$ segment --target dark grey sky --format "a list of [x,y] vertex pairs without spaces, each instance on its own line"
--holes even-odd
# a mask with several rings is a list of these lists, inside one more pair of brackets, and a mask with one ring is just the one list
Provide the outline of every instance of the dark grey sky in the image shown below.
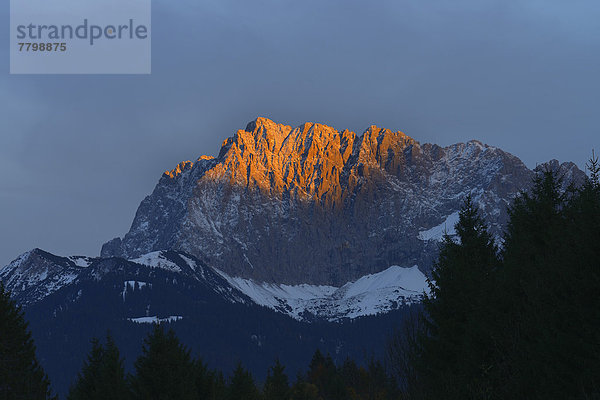
[[[0,49],[3,69],[0,80],[0,266],[35,246],[60,254],[98,254],[102,242],[127,232],[139,202],[151,192],[162,172],[184,159],[194,159],[202,154],[217,155],[221,142],[259,114],[294,126],[309,120],[362,132],[370,123],[402,131],[419,141],[446,145],[475,138],[513,153],[531,167],[552,158],[575,161],[582,168],[593,147],[600,150],[600,2],[596,0],[518,0],[311,1],[153,0],[153,71],[151,76],[8,76],[8,29],[0,29]],[[8,2],[4,2],[0,16],[0,25],[8,26]]]

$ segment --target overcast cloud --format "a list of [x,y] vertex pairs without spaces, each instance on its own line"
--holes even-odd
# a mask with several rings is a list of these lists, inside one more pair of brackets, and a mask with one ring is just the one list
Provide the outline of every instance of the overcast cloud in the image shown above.
[[[432,142],[444,145],[474,139],[499,147],[521,158],[530,167],[553,158],[574,161],[582,168],[593,147],[600,148],[598,129],[600,122],[600,1],[526,0],[416,1],[303,1],[153,0],[153,63],[151,76],[8,76],[8,29],[0,29],[0,53],[3,68],[0,87],[0,266],[35,246],[62,255],[78,254],[97,255],[103,242],[127,232],[139,202],[151,192],[162,172],[184,159],[195,159],[202,154],[217,155],[221,142],[259,114],[293,126],[311,120],[360,133],[371,124],[402,131],[421,142]],[[8,2],[2,3],[0,25],[8,26]]]

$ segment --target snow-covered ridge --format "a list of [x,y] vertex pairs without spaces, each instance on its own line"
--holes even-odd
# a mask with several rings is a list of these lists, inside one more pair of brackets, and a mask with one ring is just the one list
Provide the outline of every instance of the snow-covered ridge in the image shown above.
[[[410,267],[393,266],[381,272],[364,276],[353,282],[347,283],[341,287],[305,284],[293,285],[259,282],[249,279],[231,276],[215,268],[211,268],[221,275],[232,288],[247,296],[255,303],[288,315],[298,320],[308,320],[314,318],[336,321],[343,319],[385,313],[398,308],[404,304],[410,304],[421,301],[423,293],[428,291],[427,277],[416,266]],[[181,273],[181,268],[166,257],[165,252],[152,252],[130,261],[153,268],[160,268]],[[204,278],[202,269],[197,267],[196,262],[179,253],[180,257],[194,270],[201,274],[198,278]],[[214,288],[219,292],[224,288]]]
[[356,281],[348,283],[340,287],[310,285],[306,284],[296,285],[261,283],[248,279],[230,276],[220,271],[219,272],[229,283],[249,297],[256,303],[286,314],[298,320],[303,320],[307,318],[307,313],[314,317],[326,319],[330,321],[338,321],[343,319],[383,313],[396,309],[403,304],[409,304],[421,301],[423,293],[428,291],[427,277],[415,266],[407,268],[393,266],[381,272],[364,276]]
[[174,272],[182,272],[181,268],[177,264],[166,258],[162,251],[156,251],[143,255],[139,258],[128,260],[138,264],[149,266],[153,268],[158,268],[163,269]]
[[68,259],[72,261],[76,266],[83,268],[87,268],[95,259],[91,257],[83,256],[69,256]]
[[[178,276],[170,281],[190,279],[200,283],[199,289],[212,292],[232,303],[254,303],[284,314],[301,321],[323,320],[336,321],[389,312],[411,303],[420,302],[423,294],[428,288],[426,276],[415,266],[407,268],[394,266],[380,272],[367,275],[338,287],[334,286],[303,284],[291,285],[260,282],[239,277],[233,277],[215,268],[206,265],[192,256],[174,251],[162,251],[152,252],[131,260],[92,258],[78,256],[60,257],[37,249],[20,257],[0,272],[0,278],[22,304],[33,304],[67,286],[77,284],[83,280],[100,281],[110,268],[121,268],[126,265],[137,273],[122,281],[122,288],[118,293],[124,303],[135,291],[150,293],[155,290],[152,274],[138,275],[142,270],[163,269]],[[148,316],[134,317],[128,319],[137,323],[160,322],[164,320]],[[178,315],[178,310],[171,310],[170,315]]]
[[16,269],[22,265],[29,257],[34,250],[30,250],[20,255],[14,260],[10,263],[4,266],[0,267],[0,276],[4,275],[11,271],[12,270]]
[[27,293],[26,298],[22,299],[21,305],[34,303],[55,292],[61,288],[72,283],[83,269],[89,266],[95,259],[81,256],[61,257],[56,256],[39,249],[34,249],[21,255],[16,259],[4,267],[0,267],[0,279],[8,290],[14,293]]

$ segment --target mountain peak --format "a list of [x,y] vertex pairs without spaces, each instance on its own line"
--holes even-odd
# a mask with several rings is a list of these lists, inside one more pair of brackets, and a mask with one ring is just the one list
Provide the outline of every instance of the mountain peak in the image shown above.
[[[156,250],[180,250],[195,256],[233,276],[285,283],[342,284],[363,275],[379,272],[392,265],[407,266],[418,265],[428,271],[437,250],[437,242],[427,233],[449,224],[468,194],[473,196],[494,235],[501,236],[507,217],[506,207],[517,193],[529,186],[534,173],[517,158],[501,150],[473,141],[445,147],[420,143],[402,132],[371,125],[360,136],[349,130],[340,131],[328,125],[310,122],[294,127],[259,117],[224,141],[217,158],[182,163],[160,180],[153,193],[141,202],[130,230],[123,239],[116,239],[103,246],[102,255],[122,255],[131,259]],[[572,181],[583,172],[565,165],[567,180]]]
[[170,177],[171,178],[175,178],[186,170],[188,170],[192,168],[194,163],[191,161],[187,160],[179,163],[174,169],[165,171],[164,174]]
[[351,154],[356,136],[353,132],[347,131],[340,132],[329,126],[317,123],[307,122],[295,128],[274,122],[266,118],[260,117],[248,124],[245,130],[239,130],[235,135],[224,142],[219,155],[219,163],[205,174],[205,178],[217,181],[227,181],[243,187],[255,188],[267,195],[279,195],[283,193],[304,199],[321,199],[325,193],[328,198],[342,193],[335,187],[339,187],[339,176]]
[[248,123],[245,129],[246,132],[255,132],[262,128],[270,130],[279,129],[283,128],[284,129],[291,129],[291,127],[281,124],[277,123],[272,120],[268,118],[260,116],[253,120]]

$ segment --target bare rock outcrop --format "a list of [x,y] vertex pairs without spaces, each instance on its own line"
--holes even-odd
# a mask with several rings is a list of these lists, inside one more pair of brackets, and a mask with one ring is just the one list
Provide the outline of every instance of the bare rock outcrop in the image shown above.
[[[196,162],[184,161],[173,170],[165,172],[151,195],[140,203],[130,231],[121,239],[114,239],[103,246],[101,256],[121,256],[131,258],[156,250],[180,250],[191,254],[232,275],[283,283],[341,284],[367,274],[381,271],[392,265],[408,266],[417,265],[427,273],[437,252],[440,231],[451,230],[456,213],[467,195],[473,196],[495,235],[501,237],[507,218],[507,207],[516,194],[529,186],[534,173],[516,157],[497,148],[474,141],[443,147],[432,144],[421,144],[403,133],[371,126],[361,135],[316,123],[307,123],[294,128],[263,118],[258,118],[224,142],[217,158],[202,156]],[[573,163],[550,166],[564,169],[570,180],[584,179],[584,175]]]

